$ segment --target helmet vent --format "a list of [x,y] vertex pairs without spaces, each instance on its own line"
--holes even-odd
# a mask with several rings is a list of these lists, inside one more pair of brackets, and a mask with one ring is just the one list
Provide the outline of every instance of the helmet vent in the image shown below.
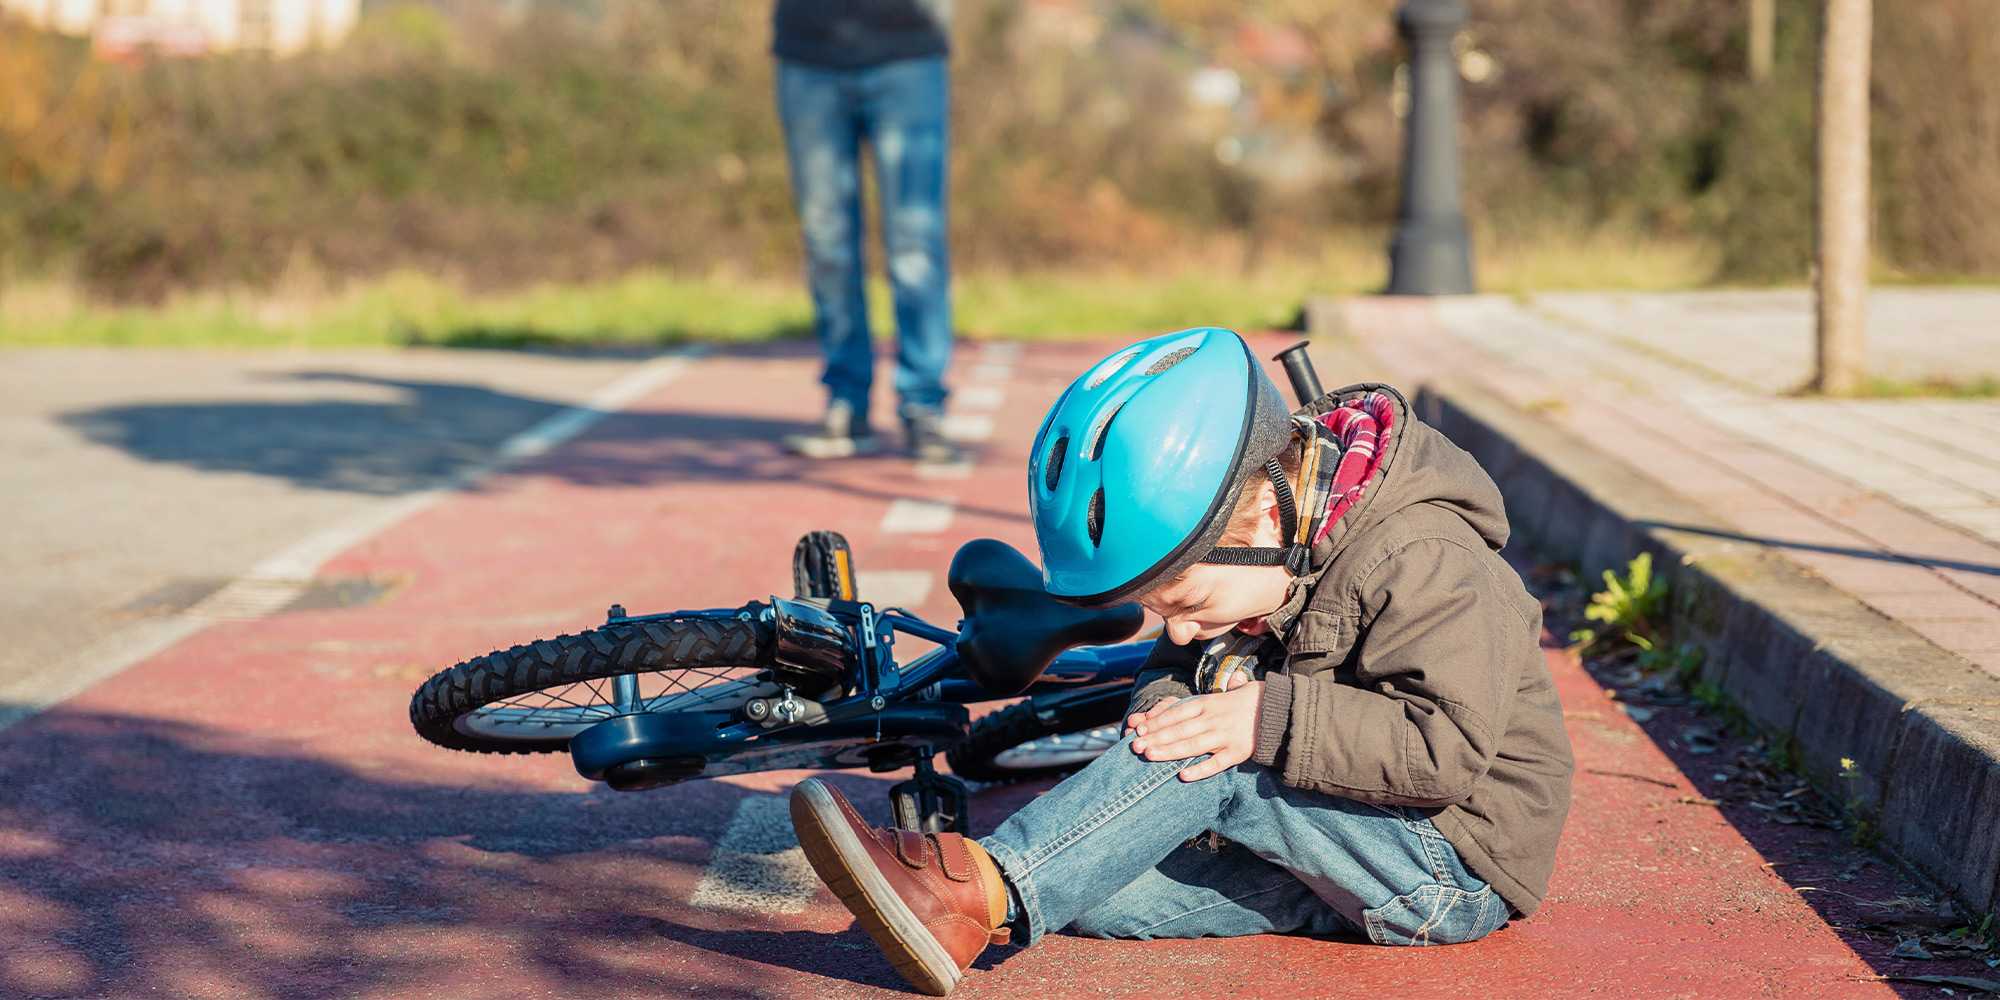
[[1140,353],[1139,349],[1135,348],[1123,353],[1102,364],[1096,373],[1091,375],[1085,387],[1089,390],[1093,390],[1099,387],[1124,367]]
[[1097,426],[1083,451],[1085,459],[1093,461],[1098,460],[1102,454],[1103,443],[1113,420],[1122,408],[1122,402],[1108,413]]
[[1055,442],[1045,462],[1044,484],[1046,489],[1052,492],[1057,488],[1070,438],[1065,434]]
[[1086,527],[1093,545],[1100,545],[1104,527],[1104,490],[1100,487],[1093,495],[1087,511]]
[[1143,374],[1149,376],[1159,375],[1182,361],[1196,352],[1197,346],[1187,346],[1175,350],[1161,357],[1145,370]]

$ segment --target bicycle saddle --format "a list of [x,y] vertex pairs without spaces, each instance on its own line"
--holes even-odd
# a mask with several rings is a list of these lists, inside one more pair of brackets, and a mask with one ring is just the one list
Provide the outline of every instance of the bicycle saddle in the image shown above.
[[1011,697],[1029,688],[1060,652],[1077,645],[1114,643],[1132,635],[1143,622],[1143,610],[1134,602],[1101,608],[1083,608],[1062,603],[1044,591],[1041,572],[1024,554],[995,539],[976,539],[961,546],[949,566],[948,585],[965,615],[955,647],[970,678],[996,697]]

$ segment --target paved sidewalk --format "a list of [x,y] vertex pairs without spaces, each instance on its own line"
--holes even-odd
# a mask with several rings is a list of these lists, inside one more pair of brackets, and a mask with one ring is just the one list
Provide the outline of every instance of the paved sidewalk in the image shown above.
[[[1784,556],[1978,668],[2000,677],[2000,399],[1821,400],[1778,395],[1809,375],[1810,317],[1803,293],[1717,292],[1682,295],[1559,295],[1518,302],[1493,296],[1423,302],[1366,299],[1349,304],[1349,325],[1357,342],[1402,383],[1462,378],[1614,454],[1725,522],[1724,537]],[[2000,374],[2000,291],[1888,291],[1875,295],[1870,352],[1900,379]]]
[[[1728,290],[1668,294],[1575,292],[1536,295],[1527,303],[1530,311],[1618,338],[1623,343],[1683,362],[1721,380],[1766,394],[1790,394],[1805,384],[1812,374],[1813,318],[1810,295],[1806,289]],[[1939,379],[1963,382],[2000,377],[2000,288],[1953,287],[1931,288],[1886,287],[1873,289],[1869,298],[1866,364],[1871,374],[1903,383]]]
[[[790,835],[781,797],[801,771],[699,781],[647,794],[617,794],[578,779],[564,756],[500,758],[437,751],[408,731],[408,693],[434,670],[475,652],[594,623],[613,599],[635,610],[728,603],[787,589],[791,544],[806,528],[837,528],[854,540],[866,592],[948,622],[957,617],[941,573],[959,541],[982,534],[1029,546],[1020,472],[1039,415],[1076,370],[1111,344],[968,347],[957,366],[961,434],[987,438],[971,466],[920,470],[890,459],[813,467],[783,455],[776,437],[812,418],[817,401],[808,353],[785,346],[716,353],[553,452],[421,510],[331,559],[323,577],[402,581],[383,601],[220,621],[0,737],[0,996],[219,997],[836,997],[908,995],[836,901],[812,877]],[[1747,824],[1711,801],[1717,758],[1672,757],[1560,649],[1549,650],[1579,760],[1575,806],[1544,911],[1475,945],[1421,950],[1280,937],[1129,944],[1057,936],[1032,951],[995,950],[962,987],[960,996],[1431,996],[1558,997],[1937,996],[1933,989],[1867,981],[1874,973],[1934,970],[1890,955],[1895,935],[1862,926],[1904,913],[1913,890],[1824,830]],[[1033,785],[981,790],[974,811],[987,829],[1037,792]],[[845,772],[834,779],[878,818],[889,776]]]

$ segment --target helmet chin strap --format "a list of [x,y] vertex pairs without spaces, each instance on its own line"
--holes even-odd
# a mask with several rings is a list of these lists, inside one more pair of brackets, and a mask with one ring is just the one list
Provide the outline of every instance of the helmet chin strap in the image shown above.
[[[1204,563],[1225,565],[1254,566],[1283,565],[1292,576],[1304,575],[1310,567],[1310,546],[1295,543],[1279,547],[1258,547],[1218,546],[1202,559]],[[1280,537],[1285,540],[1298,538],[1298,512],[1294,493],[1279,461],[1273,457],[1263,468],[1275,491],[1280,517]]]

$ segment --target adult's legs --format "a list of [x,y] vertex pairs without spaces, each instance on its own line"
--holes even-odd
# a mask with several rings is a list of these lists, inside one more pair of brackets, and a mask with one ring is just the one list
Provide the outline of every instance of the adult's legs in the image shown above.
[[941,411],[947,395],[944,380],[952,346],[947,210],[949,75],[944,57],[898,60],[858,73],[866,132],[873,149],[882,208],[885,254],[894,304],[898,342],[895,381],[901,412],[907,417],[913,409]]
[[857,418],[865,421],[873,372],[873,351],[868,327],[858,161],[861,136],[860,91],[852,74],[779,60],[777,82],[779,112],[784,131],[795,202],[802,230],[816,332],[827,364],[822,378],[832,400],[848,403]]

